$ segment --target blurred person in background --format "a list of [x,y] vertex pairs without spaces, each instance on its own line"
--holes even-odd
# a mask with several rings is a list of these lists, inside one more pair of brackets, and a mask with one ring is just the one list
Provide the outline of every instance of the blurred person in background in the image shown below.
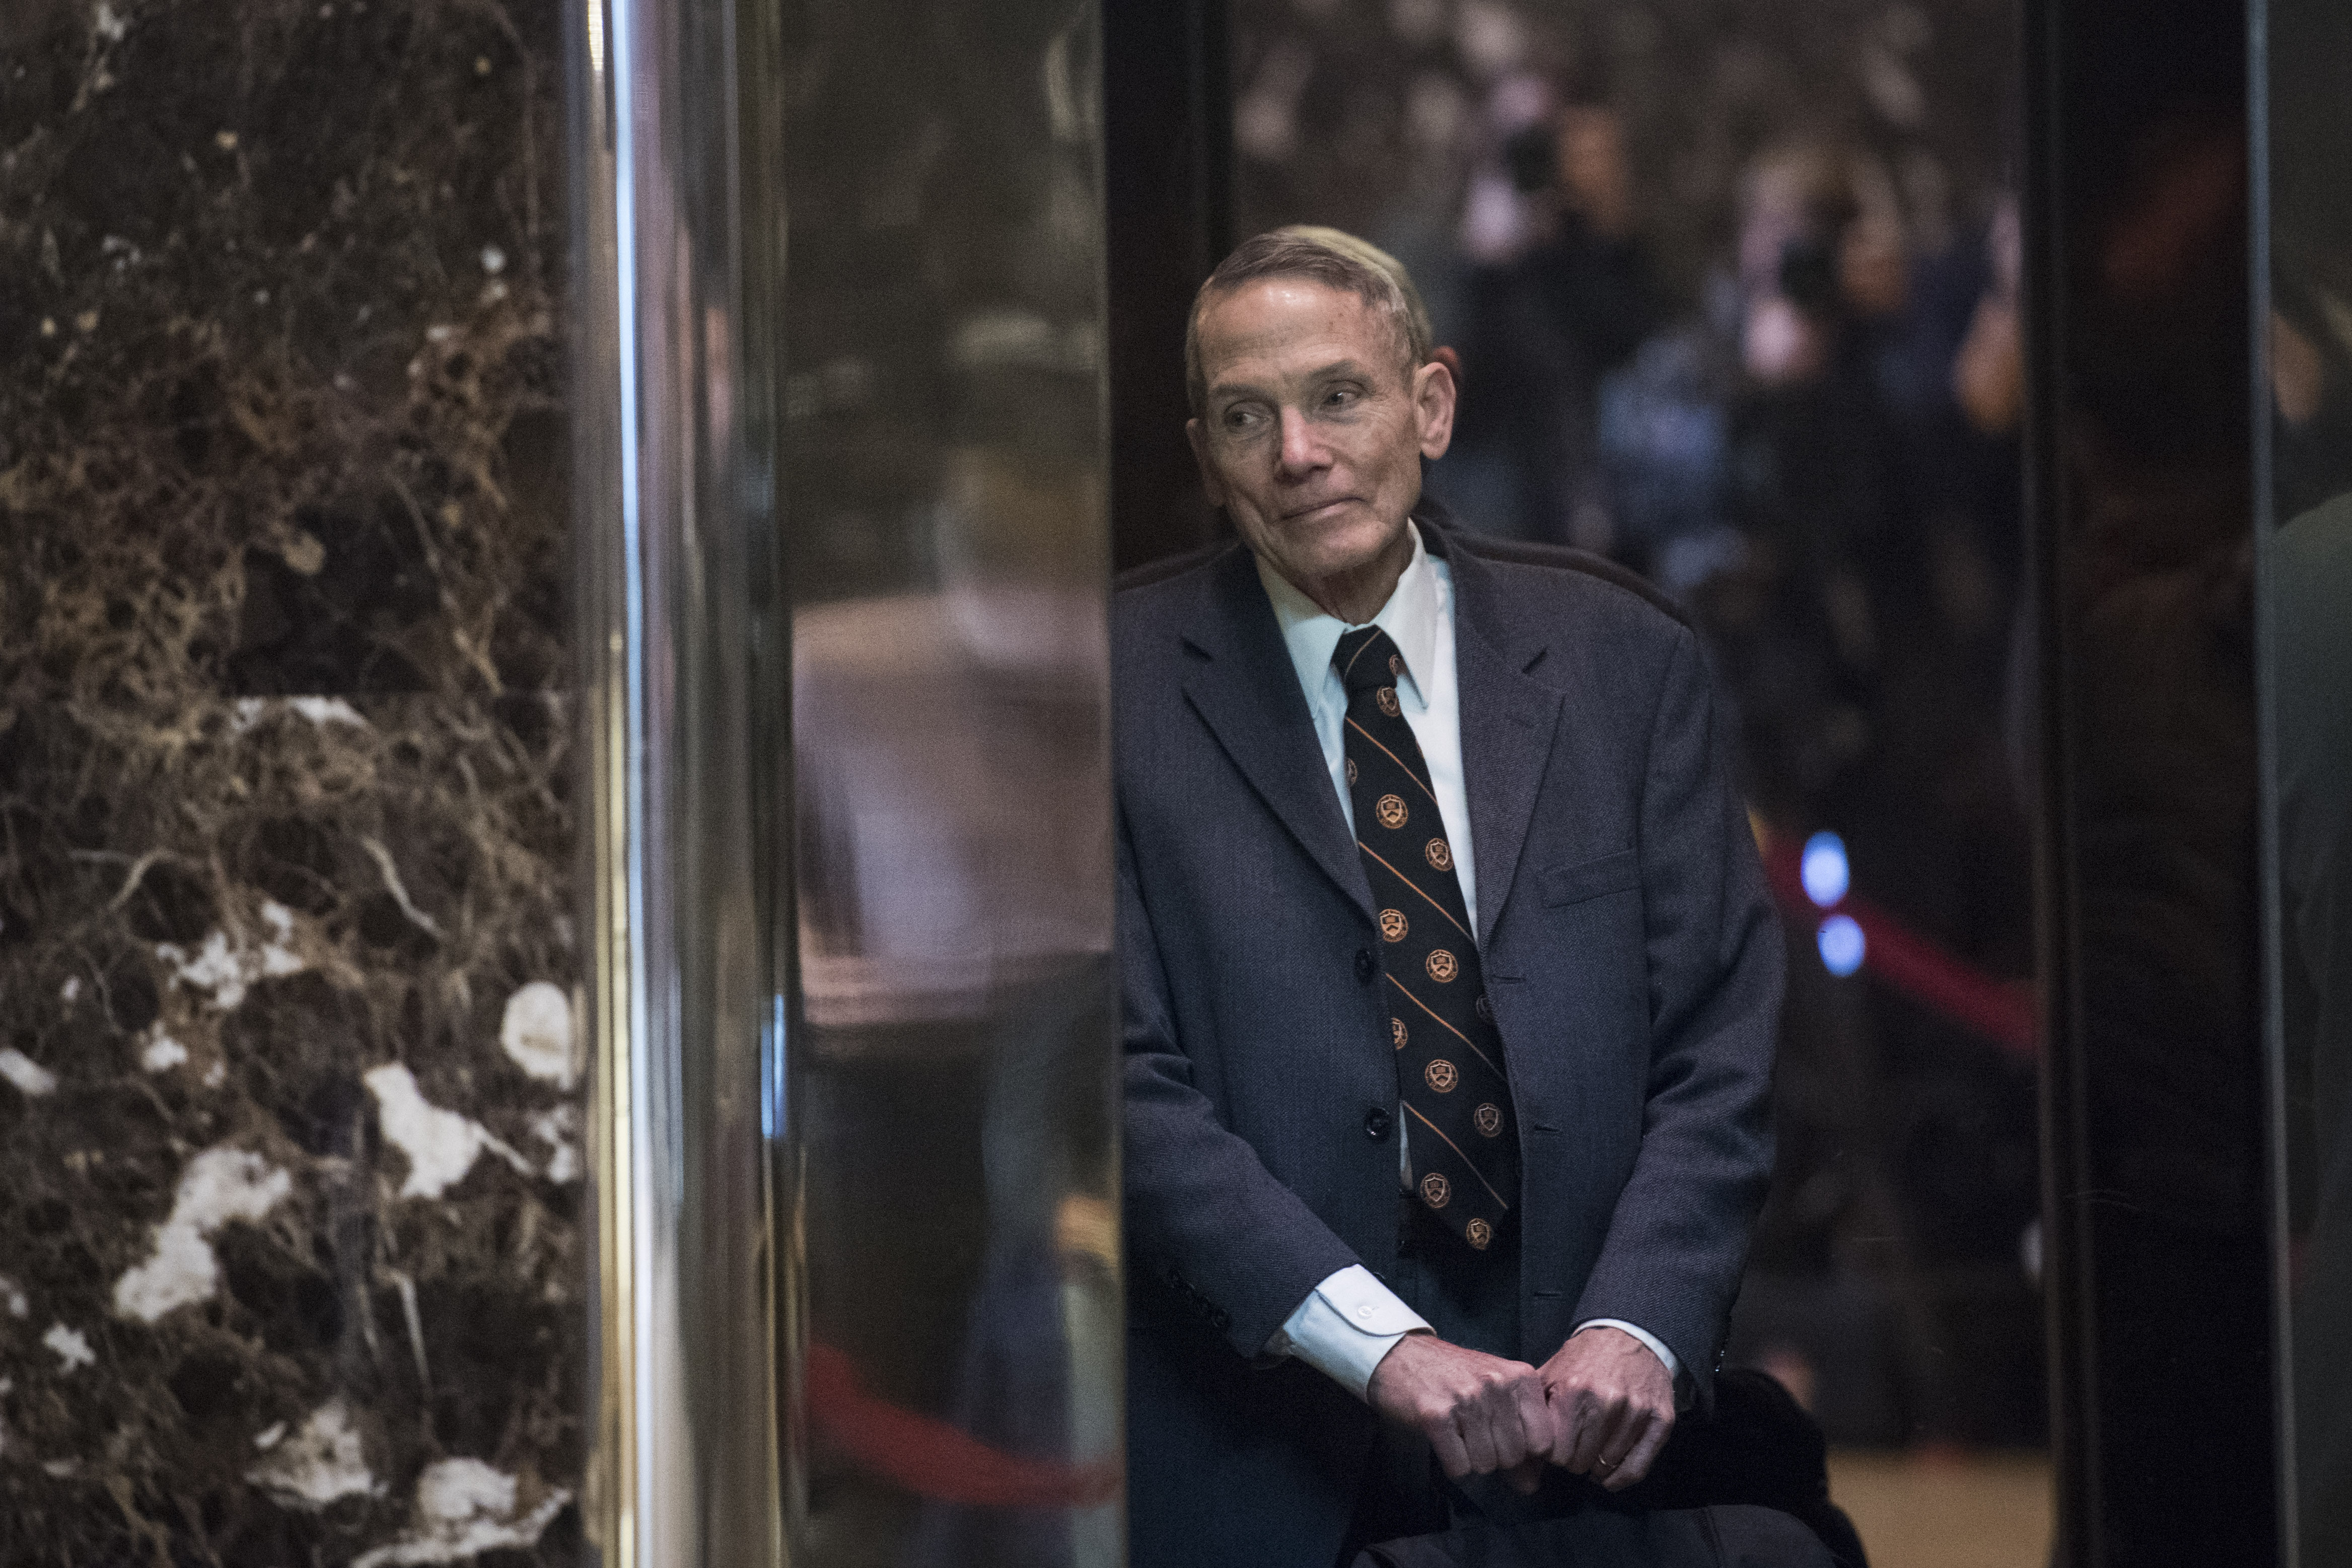
[[1099,500],[1088,459],[1097,399],[1091,376],[1073,372],[1063,325],[1026,300],[975,301],[942,333],[945,442],[906,459],[929,564],[921,588],[806,603],[793,614],[791,658],[803,1062],[791,1090],[814,1150],[801,1192],[811,1279],[809,1405],[817,1483],[837,1500],[831,1528],[901,1543],[901,1568],[961,1568],[986,1562],[1062,1568],[1116,1556],[1120,1519],[1105,1500],[1117,1449],[1118,1256],[1112,1112],[1085,1061],[1111,1026],[1108,778],[1100,742],[1108,677],[1098,642]]
[[[1942,854],[1955,819],[2015,815],[1997,764],[2002,653],[2019,574],[2017,264],[2014,205],[1937,252],[1914,257],[1891,185],[1874,159],[1846,147],[1814,144],[1766,153],[1748,172],[1737,254],[1738,386],[1729,411],[1723,512],[1740,538],[1739,559],[1692,590],[1740,696],[1752,802],[1783,829],[1859,826],[1895,809],[1911,815],[1883,831],[1913,846],[1910,860]],[[1917,918],[1938,929],[1948,924],[1936,909],[1918,907]]]
[[1434,478],[1435,489],[1492,531],[1531,541],[1609,550],[1615,526],[1594,439],[1598,390],[1603,376],[1631,356],[1664,318],[1664,300],[1636,233],[1633,186],[1621,123],[1613,110],[1597,104],[1567,102],[1541,79],[1521,75],[1500,82],[1491,96],[1488,122],[1493,151],[1470,183],[1462,218],[1461,353],[1465,370],[1454,450]]
[[1898,216],[1864,198],[1851,153],[1836,146],[1800,145],[1759,156],[1744,180],[1735,273],[1740,303],[1736,329],[1742,387],[1731,410],[1726,509],[1744,544],[1741,561],[1698,591],[1702,616],[1724,654],[1740,707],[1750,801],[1769,818],[1791,824],[1821,816],[1832,791],[1867,756],[1894,547],[1897,475],[1894,431],[1873,372],[1868,327],[1901,308],[1905,296]]
[[[1721,506],[1738,542],[1688,589],[1739,706],[1748,799],[1780,837],[1841,833],[1864,896],[1948,954],[1997,977],[2031,971],[2019,921],[2027,886],[2024,820],[2001,764],[2002,657],[2018,577],[2016,253],[2013,208],[1936,251],[1915,255],[1895,191],[1875,159],[1850,146],[1808,142],[1762,153],[1745,177],[1727,341],[1738,369],[1727,413]],[[1750,1354],[1815,1387],[1825,1424],[1853,1439],[2030,1440],[2038,1411],[2033,1308],[2020,1247],[2035,1212],[2032,1066],[1884,987],[1856,988],[1801,962],[1783,1041],[1782,1175],[1763,1220],[1736,1355]],[[1975,1373],[1954,1379],[1955,1344]]]

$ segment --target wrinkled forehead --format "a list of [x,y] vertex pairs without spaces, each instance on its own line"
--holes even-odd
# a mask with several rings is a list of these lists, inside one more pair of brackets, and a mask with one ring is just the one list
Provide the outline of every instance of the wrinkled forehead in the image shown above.
[[1395,374],[1410,354],[1400,324],[1363,297],[1309,279],[1278,277],[1253,280],[1204,300],[1197,325],[1202,373],[1211,391],[1239,382],[1253,385],[1311,378],[1339,363],[1352,363],[1372,372]]

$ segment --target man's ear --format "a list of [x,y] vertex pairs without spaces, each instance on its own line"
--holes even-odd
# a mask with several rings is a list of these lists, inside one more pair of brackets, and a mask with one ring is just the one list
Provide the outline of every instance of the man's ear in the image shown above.
[[1419,450],[1423,457],[1432,459],[1442,458],[1450,446],[1457,396],[1456,385],[1451,367],[1444,360],[1433,358],[1415,370],[1412,381],[1414,409],[1420,437]]
[[1206,452],[1204,430],[1202,422],[1196,417],[1188,420],[1185,428],[1186,437],[1196,461],[1207,499],[1213,507],[1223,508],[1227,504],[1225,489]]

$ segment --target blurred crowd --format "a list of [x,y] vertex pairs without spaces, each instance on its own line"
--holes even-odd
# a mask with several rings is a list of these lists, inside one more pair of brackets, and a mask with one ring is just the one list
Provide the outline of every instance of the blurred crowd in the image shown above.
[[[1934,247],[1919,244],[1885,166],[1856,143],[1816,137],[1760,148],[1739,175],[1734,239],[1694,299],[1677,299],[1644,248],[1637,190],[1615,113],[1521,76],[1497,83],[1452,249],[1415,259],[1465,373],[1456,447],[1432,471],[1431,487],[1471,526],[1603,552],[1643,572],[1686,606],[1709,643],[1735,710],[1744,789],[1767,837],[1789,844],[1836,832],[1864,896],[1960,962],[1998,979],[2029,973],[2026,819],[2007,728],[2021,581],[2019,235],[2014,201],[2000,196]],[[1855,1440],[2021,1443],[2038,1433],[2032,1065],[1899,996],[1822,972],[1809,910],[1790,921],[1798,968],[1784,1050],[1781,1183],[1764,1223],[1737,1347],[1795,1384],[1838,1435]]]
[[[1769,823],[1799,831],[1852,813],[1853,789],[1886,765],[1994,766],[1983,787],[2005,794],[1995,742],[2020,558],[2018,231],[2014,204],[2005,199],[1933,251],[1914,245],[1890,181],[1867,153],[1827,140],[1766,148],[1742,174],[1735,243],[1693,301],[1676,301],[1644,252],[1622,137],[1609,108],[1561,102],[1540,79],[1514,78],[1495,89],[1491,154],[1468,180],[1455,245],[1443,253],[1423,242],[1407,258],[1465,372],[1455,442],[1430,482],[1468,524],[1496,532],[1600,551],[1642,571],[1700,616],[1738,690],[1750,799]],[[1916,734],[1908,710],[1935,707],[1931,734]]]
[[[1347,202],[1315,202],[1302,140],[1349,134],[1318,121],[1310,57],[1277,44],[1245,75],[1236,129],[1244,157],[1286,162],[1297,184],[1248,222],[1352,218],[1411,269],[1462,373],[1455,443],[1428,483],[1465,527],[1600,552],[1643,573],[1685,606],[1708,643],[1735,713],[1742,784],[1768,846],[1838,834],[1858,897],[1990,983],[2023,983],[2032,963],[2027,831],[2015,724],[2021,563],[2020,243],[2015,202],[1990,181],[1968,201],[1923,201],[1916,166],[1866,136],[1816,131],[1756,135],[1724,182],[1713,249],[1693,250],[1690,199],[1637,155],[1625,95],[1591,90],[1590,74],[1536,64],[1472,72],[1446,127],[1451,178],[1420,161],[1368,198],[1384,176],[1339,148],[1320,167]],[[1779,1096],[1781,1169],[1760,1230],[1730,1354],[1777,1372],[1843,1442],[2030,1446],[2042,1437],[2034,1062],[1868,978],[1832,973],[1814,949],[1819,910],[1790,907],[1791,978]],[[1433,95],[1426,71],[1406,90],[1408,123]],[[1278,124],[1269,79],[1297,112]]]

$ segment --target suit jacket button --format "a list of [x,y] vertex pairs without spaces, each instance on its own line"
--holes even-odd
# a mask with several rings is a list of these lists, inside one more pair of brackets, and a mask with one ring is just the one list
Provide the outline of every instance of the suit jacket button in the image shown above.
[[1377,1142],[1385,1141],[1391,1129],[1392,1120],[1390,1111],[1379,1107],[1374,1107],[1367,1111],[1363,1119],[1363,1127],[1367,1137]]
[[1370,984],[1375,976],[1378,960],[1372,951],[1367,948],[1359,950],[1354,959],[1355,974],[1360,984]]

